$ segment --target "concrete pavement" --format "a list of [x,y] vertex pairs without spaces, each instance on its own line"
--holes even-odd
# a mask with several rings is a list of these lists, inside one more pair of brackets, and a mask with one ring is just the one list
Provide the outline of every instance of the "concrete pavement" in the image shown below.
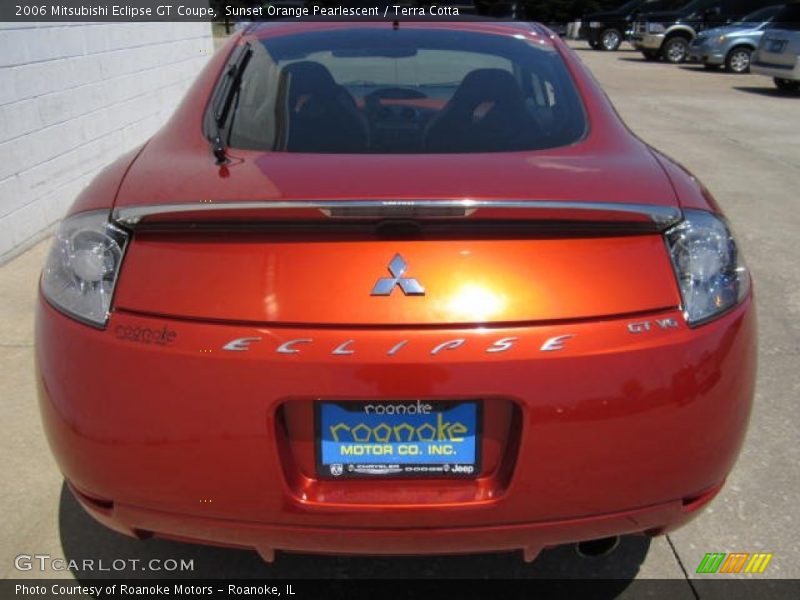
[[796,534],[800,517],[797,470],[800,463],[800,413],[797,409],[800,359],[800,194],[800,98],[778,95],[767,78],[710,73],[698,67],[645,63],[635,51],[595,52],[576,42],[577,51],[598,78],[630,127],[648,142],[685,164],[708,185],[732,221],[754,274],[760,317],[760,371],[755,408],[745,449],[725,489],[701,517],[667,538],[625,538],[616,553],[600,559],[581,559],[568,547],[545,551],[533,565],[525,565],[517,555],[431,558],[335,558],[280,555],[273,566],[263,564],[255,553],[154,540],[139,542],[105,530],[85,515],[65,491],[39,426],[33,377],[32,328],[36,281],[47,249],[44,243],[0,268],[0,387],[6,427],[0,441],[4,485],[0,493],[4,517],[0,525],[0,575],[4,577],[73,577],[69,571],[17,571],[13,565],[16,555],[34,553],[75,559],[168,558],[194,560],[193,573],[119,572],[124,576],[265,577],[561,577],[666,578],[681,580],[686,584],[673,590],[675,598],[707,597],[702,581],[716,576],[693,574],[705,552],[773,552],[774,557],[763,577],[800,577]]
[[709,72],[699,66],[645,63],[638,52],[625,51],[612,54],[587,50],[579,42],[575,47],[584,61],[594,72],[627,123],[642,139],[681,162],[705,183],[729,217],[754,277],[759,319],[760,345],[759,375],[753,415],[744,450],[724,490],[702,516],[669,537],[692,579],[715,577],[693,574],[706,552],[774,552],[766,577],[800,578],[798,531],[800,520],[798,465],[800,461],[800,413],[797,409],[800,357],[800,248],[797,244],[800,224],[800,97],[778,94],[769,78],[752,75],[733,76],[723,72]]

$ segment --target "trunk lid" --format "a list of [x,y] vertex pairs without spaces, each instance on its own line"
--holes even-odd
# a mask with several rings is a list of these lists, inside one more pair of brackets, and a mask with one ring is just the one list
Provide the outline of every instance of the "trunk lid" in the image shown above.
[[489,154],[357,155],[262,153],[232,150],[232,164],[221,167],[215,166],[209,145],[203,138],[197,145],[173,143],[161,136],[152,140],[131,167],[119,191],[115,204],[116,209],[167,204],[197,205],[206,202],[378,199],[457,199],[583,201],[678,206],[669,181],[645,145],[637,140],[621,142],[597,141],[596,135],[576,147],[534,152],[507,152]]
[[253,232],[187,233],[153,232],[138,234],[129,249],[114,301],[117,309],[181,318],[261,324],[410,326],[555,321],[613,316],[678,306],[679,298],[663,241],[659,234],[591,237],[535,237],[528,239],[454,239],[404,240],[292,238]]
[[[136,214],[127,224],[135,228],[115,294],[115,309],[148,314],[224,322],[345,326],[414,326],[538,322],[606,317],[678,306],[680,301],[670,263],[658,227],[640,209],[679,215],[671,185],[648,151],[616,155],[502,153],[497,155],[348,156],[253,154],[221,171],[198,152],[170,152],[170,176],[156,157],[164,153],[149,151],[135,162],[121,189],[115,206],[116,216]],[[391,203],[389,215],[346,212],[333,216],[317,206],[360,199]],[[456,213],[417,213],[408,203],[424,202],[429,209],[466,200],[488,205]],[[135,181],[160,181],[143,195]],[[162,213],[145,215],[166,204],[170,209]],[[516,209],[521,200],[535,208]],[[414,281],[425,293],[415,295]],[[496,201],[506,208],[490,208]]]

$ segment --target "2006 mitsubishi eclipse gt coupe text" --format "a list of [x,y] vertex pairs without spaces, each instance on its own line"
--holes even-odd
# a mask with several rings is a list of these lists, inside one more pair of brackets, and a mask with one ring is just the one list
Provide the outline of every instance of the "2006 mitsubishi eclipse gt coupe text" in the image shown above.
[[425,554],[523,550],[528,561],[547,545],[667,532],[687,522],[721,489],[743,442],[753,395],[756,357],[755,316],[749,276],[725,218],[707,190],[691,174],[629,133],[587,69],[558,37],[535,23],[451,22],[263,23],[239,32],[213,57],[169,122],[149,142],[104,170],[76,201],[57,233],[41,279],[36,346],[41,412],[50,444],[74,497],[100,522],[122,533],[252,548],[271,561],[276,550],[350,554]]

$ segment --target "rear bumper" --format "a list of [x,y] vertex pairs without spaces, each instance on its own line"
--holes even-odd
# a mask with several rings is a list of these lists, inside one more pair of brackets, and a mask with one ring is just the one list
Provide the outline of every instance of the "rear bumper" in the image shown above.
[[[664,531],[683,524],[716,491],[734,464],[747,427],[755,377],[755,315],[750,300],[722,318],[697,330],[688,329],[676,311],[624,319],[552,325],[460,330],[295,329],[212,324],[115,313],[104,332],[68,320],[41,300],[37,320],[37,361],[41,411],[46,434],[61,469],[90,513],[109,526],[127,534],[154,535],[256,548],[267,559],[275,549],[333,553],[414,554],[524,549],[530,558],[544,546],[623,533]],[[322,480],[315,476],[313,430],[305,418],[314,400],[454,399],[483,397],[486,411],[483,470],[475,480],[359,481]],[[274,354],[276,345],[296,337],[314,339],[298,354]],[[261,337],[248,352],[221,352],[227,341],[245,337]],[[561,351],[541,352],[542,342],[558,335],[573,335]],[[432,356],[431,348],[449,339],[465,339],[461,346]],[[485,352],[496,339],[517,338],[507,352]],[[332,356],[331,350],[350,338],[356,354]],[[656,319],[675,318],[679,327],[660,329]],[[408,344],[389,360],[387,350],[404,338]],[[629,322],[652,324],[633,334]]]
[[525,560],[533,560],[544,548],[567,543],[633,533],[656,535],[666,533],[690,521],[721,490],[721,483],[698,497],[683,501],[675,501],[624,512],[558,521],[476,527],[447,527],[397,530],[326,527],[308,527],[226,520],[157,511],[117,503],[110,507],[100,507],[70,486],[74,496],[87,512],[101,523],[125,535],[142,538],[154,537],[256,550],[268,563],[274,560],[276,550],[320,554],[343,554],[400,555],[485,553],[499,551],[522,550]]

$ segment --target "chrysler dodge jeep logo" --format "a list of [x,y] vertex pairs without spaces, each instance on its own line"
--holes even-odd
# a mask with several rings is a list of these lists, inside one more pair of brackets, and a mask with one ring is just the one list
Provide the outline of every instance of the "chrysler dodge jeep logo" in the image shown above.
[[416,279],[403,277],[408,267],[408,265],[400,254],[396,254],[389,264],[388,269],[392,277],[379,279],[374,286],[371,292],[372,296],[389,296],[397,285],[405,295],[420,296],[425,295],[425,289]]

